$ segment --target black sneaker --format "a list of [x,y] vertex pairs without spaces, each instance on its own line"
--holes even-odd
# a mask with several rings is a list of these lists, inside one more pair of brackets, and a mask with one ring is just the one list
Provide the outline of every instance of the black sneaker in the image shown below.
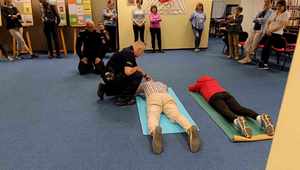
[[58,59],[62,59],[64,57],[59,54],[58,54],[54,57]]
[[99,83],[98,87],[97,94],[101,101],[104,100],[105,88],[105,84]]
[[274,135],[274,127],[272,123],[271,116],[269,114],[265,113],[264,113],[260,116],[261,120],[261,125],[267,135],[272,136]]
[[252,136],[252,130],[248,127],[247,127],[245,118],[241,116],[237,117],[234,121],[235,126],[239,129],[242,135],[247,138],[251,138]]
[[40,57],[38,55],[34,54],[32,54],[31,57],[31,59],[34,59]]
[[192,127],[187,130],[188,138],[189,147],[191,152],[194,153],[198,152],[200,149],[200,141],[197,129],[197,127],[193,125]]
[[123,98],[119,99],[114,103],[118,106],[128,106],[136,104],[136,100],[134,98],[130,98],[122,99]]
[[152,149],[153,153],[157,154],[161,154],[163,150],[163,146],[162,133],[161,126],[160,128],[159,126],[155,128],[154,132],[152,132]]
[[258,69],[267,70],[269,70],[270,69],[268,65],[268,64],[259,63]]

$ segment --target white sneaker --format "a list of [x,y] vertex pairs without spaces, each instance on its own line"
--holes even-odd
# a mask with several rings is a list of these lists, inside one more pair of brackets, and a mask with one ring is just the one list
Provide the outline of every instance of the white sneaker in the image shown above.
[[14,58],[10,56],[9,55],[7,59],[10,61],[14,61]]
[[199,52],[200,50],[201,49],[198,48],[194,49],[194,52]]

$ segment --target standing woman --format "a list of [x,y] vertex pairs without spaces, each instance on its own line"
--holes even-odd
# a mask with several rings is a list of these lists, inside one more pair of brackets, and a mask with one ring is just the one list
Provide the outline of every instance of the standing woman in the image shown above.
[[204,13],[204,8],[202,3],[198,3],[195,10],[190,18],[190,20],[192,24],[192,28],[194,33],[195,39],[195,52],[199,52],[200,51],[199,46],[201,41],[202,33],[204,28],[204,24],[206,20],[206,15]]
[[6,26],[6,27],[11,35],[17,42],[17,56],[14,57],[17,59],[21,59],[18,57],[23,48],[31,55],[31,58],[36,58],[37,56],[33,54],[26,44],[23,35],[23,28],[21,23],[22,21],[21,15],[17,8],[12,4],[12,0],[4,0],[4,4],[2,7],[2,14],[4,18]]
[[53,39],[55,47],[56,55],[55,57],[57,58],[61,58],[60,53],[59,41],[58,34],[58,26],[60,23],[60,17],[58,13],[57,8],[55,5],[51,4],[45,0],[40,0],[41,5],[42,4],[41,8],[42,14],[42,20],[44,24],[44,32],[47,40],[48,48],[48,52],[49,56],[47,57],[50,59],[54,58],[53,52],[52,39]]
[[157,6],[153,5],[154,6],[151,6],[149,18],[150,18],[150,25],[151,41],[152,43],[153,53],[155,53],[155,37],[157,37],[159,52],[163,53],[163,51],[161,45],[161,33],[160,22],[162,21],[159,13],[158,12]]
[[112,0],[108,0],[107,3],[107,7],[103,9],[103,17],[105,28],[108,31],[110,39],[108,44],[110,49],[110,51],[115,52],[117,49],[117,11],[114,6],[114,1]]
[[142,42],[146,42],[144,40],[145,22],[145,12],[142,8],[143,0],[136,0],[137,8],[133,10],[132,15],[133,26],[134,34],[134,38],[135,42],[139,40],[139,35]]
[[253,30],[250,36],[247,41],[245,48],[246,49],[245,56],[242,60],[239,60],[239,63],[243,64],[247,64],[252,62],[252,59],[255,53],[255,51],[264,34],[264,29],[267,21],[270,16],[271,16],[272,12],[271,5],[272,5],[271,0],[264,0],[264,7],[262,11],[257,14],[254,20],[253,19],[254,25]]
[[277,1],[276,6],[277,10],[273,12],[266,24],[266,33],[264,37],[265,41],[265,46],[262,52],[260,64],[259,62],[259,69],[269,69],[268,63],[272,48],[271,48],[274,43],[279,42],[284,32],[284,29],[288,23],[289,17],[288,11],[287,13],[286,8],[287,10],[286,1],[284,0],[281,0]]

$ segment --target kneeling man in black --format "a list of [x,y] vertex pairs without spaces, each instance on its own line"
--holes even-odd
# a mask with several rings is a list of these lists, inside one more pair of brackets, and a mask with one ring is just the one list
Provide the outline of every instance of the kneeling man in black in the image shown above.
[[125,48],[121,51],[114,54],[108,62],[106,66],[106,70],[105,74],[102,78],[105,84],[100,83],[98,89],[97,93],[101,100],[103,100],[104,94],[108,96],[113,96],[117,97],[116,100],[116,104],[120,106],[131,105],[135,103],[135,95],[136,91],[140,84],[143,78],[147,76],[141,67],[138,66],[135,59],[143,55],[145,47],[144,43],[137,41],[131,47]]
[[96,31],[96,29],[95,25],[93,21],[87,21],[86,24],[86,29],[80,32],[77,38],[76,46],[76,50],[78,55],[80,59],[79,63],[78,68],[80,74],[83,75],[90,73],[103,74],[105,69],[103,59],[105,55],[106,51],[104,47],[106,44],[103,43],[106,41],[102,39],[108,37],[103,36],[101,33]]

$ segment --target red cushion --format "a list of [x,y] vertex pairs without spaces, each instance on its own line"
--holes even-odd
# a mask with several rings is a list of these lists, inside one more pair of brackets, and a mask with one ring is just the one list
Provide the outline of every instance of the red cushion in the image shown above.
[[285,49],[283,48],[275,48],[273,47],[272,49],[277,52],[285,52]]
[[265,46],[266,45],[260,44],[256,47],[259,48],[264,48]]
[[243,46],[244,44],[245,46],[246,42],[240,42],[239,44]]
[[293,48],[287,48],[285,51],[289,53],[292,53],[296,50]]

